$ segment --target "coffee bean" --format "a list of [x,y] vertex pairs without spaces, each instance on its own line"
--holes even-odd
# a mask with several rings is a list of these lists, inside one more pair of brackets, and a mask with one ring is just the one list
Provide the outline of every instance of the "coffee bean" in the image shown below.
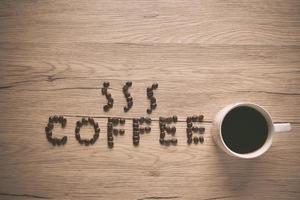
[[149,98],[153,97],[154,94],[152,90],[148,92],[147,93],[147,98],[151,99]]
[[46,133],[46,135],[47,141],[51,143],[52,139],[52,131],[50,136],[50,133]]
[[108,82],[104,82],[103,84],[103,88],[104,87],[106,88],[110,86],[110,83]]
[[126,100],[128,101],[126,102],[133,101],[133,99],[130,95]]
[[128,101],[127,103],[127,107],[130,108],[133,106],[133,101]]
[[164,130],[168,133],[172,132],[171,131],[170,127],[168,126],[166,126]]
[[56,138],[55,137],[55,142],[57,145],[61,145],[62,143],[60,139]]
[[76,127],[75,129],[75,133],[79,133],[80,131],[80,127]]
[[107,104],[111,109],[113,106],[114,100],[115,99],[112,98],[108,99]]
[[139,135],[139,131],[138,130],[134,130],[133,133],[134,136],[138,136]]
[[177,145],[178,140],[176,138],[172,138],[171,141],[171,142],[173,145]]
[[193,134],[191,133],[187,133],[187,138],[192,138]]
[[85,139],[81,139],[77,141],[80,142],[78,143],[82,145],[85,144]]
[[59,115],[58,123],[59,121],[61,123],[63,121],[64,117],[61,115]]
[[134,135],[133,138],[135,140],[139,140],[140,138],[140,136],[138,135]]
[[193,140],[195,144],[198,144],[199,140],[198,137],[194,137]]
[[89,143],[93,145],[95,143],[95,139],[93,138],[92,137],[89,141]]
[[56,146],[57,145],[57,141],[56,138],[51,138],[51,140],[50,141],[53,146]]
[[144,134],[145,130],[144,128],[140,128],[139,130],[140,134]]
[[120,124],[123,125],[125,124],[125,119],[123,118],[120,119]]
[[106,93],[105,95],[106,99],[111,99],[111,94],[110,93]]
[[186,121],[187,123],[191,123],[192,122],[192,118],[191,117],[187,117]]
[[160,138],[164,138],[165,136],[165,132],[161,132],[160,134]]
[[54,127],[54,124],[52,123],[48,123],[47,126],[51,131]]
[[59,116],[55,115],[53,118],[53,122],[56,123],[58,122],[59,118]]
[[173,118],[173,122],[175,122],[175,124],[178,120],[178,117],[174,115]]
[[187,141],[188,144],[190,145],[192,142],[193,141],[192,138],[188,138]]
[[113,141],[108,141],[108,146],[109,148],[113,148],[114,144]]
[[145,131],[146,133],[150,133],[151,131],[151,127],[145,127]]
[[95,129],[95,133],[100,133],[100,128],[99,127]]
[[124,129],[120,129],[119,132],[119,133],[122,137],[125,133],[125,130]]
[[107,88],[105,87],[101,89],[101,91],[102,95],[106,95],[107,93]]
[[201,144],[205,141],[204,140],[203,136],[201,136],[200,135],[199,140]]
[[161,122],[165,122],[165,118],[163,117],[159,117],[159,121]]
[[150,105],[150,109],[154,110],[155,109],[157,108],[157,104],[155,103],[154,103]]
[[166,120],[166,123],[172,123],[173,122],[173,118],[171,117],[167,117],[169,118],[166,118],[165,122]]
[[124,85],[122,89],[123,91],[123,93],[128,92],[128,86],[126,85]]
[[147,125],[151,124],[151,118],[147,117],[145,119],[146,124],[149,124]]
[[65,145],[67,141],[67,136],[63,136],[61,140],[63,145]]
[[164,139],[162,138],[160,138],[159,141],[162,146],[164,143]]
[[83,142],[83,143],[85,146],[89,146],[90,144],[90,143],[88,139],[84,139]]
[[107,104],[111,109],[113,107],[114,99],[112,98],[108,99],[107,100]]
[[113,141],[113,137],[112,136],[108,136],[107,139],[109,141]]
[[53,117],[51,115],[48,120],[49,123],[53,123]]
[[199,128],[198,130],[198,127],[193,126],[192,129],[192,131],[197,132],[198,132]]
[[93,123],[94,129],[95,129],[99,127],[98,123],[94,121],[94,125]]
[[164,140],[164,144],[167,146],[169,146],[171,144],[171,140]]
[[205,128],[203,127],[199,127],[199,132],[203,134],[205,132]]
[[50,129],[47,133],[46,131],[46,136],[52,137],[52,131]]
[[93,137],[95,141],[99,138],[99,134],[97,133],[96,132],[93,136]]
[[204,115],[200,115],[199,114],[198,119],[199,122],[203,121],[204,117]]
[[133,142],[134,146],[138,146],[139,144],[139,140],[133,140]]
[[47,125],[45,128],[45,132],[47,133],[51,131],[51,130]]
[[113,126],[111,122],[110,121],[107,125],[107,130],[110,130],[108,131],[112,130]]
[[112,119],[112,123],[114,126],[118,125],[119,121],[119,119],[118,118],[114,118]]
[[113,133],[116,137],[117,136],[119,132],[118,129],[113,129]]
[[160,124],[160,129],[161,131],[166,129],[166,125],[164,124]]
[[135,130],[139,130],[139,125],[137,124],[133,124],[133,129]]
[[153,89],[148,87],[147,89],[147,93],[151,92],[152,90]]
[[173,126],[171,129],[171,133],[175,134],[176,132],[176,127]]
[[138,122],[134,122],[133,121],[132,126],[137,127],[139,126],[139,123]]
[[67,119],[65,117],[62,122],[62,126],[64,129],[67,123]]
[[104,105],[103,108],[104,112],[108,112],[110,108],[108,105]]
[[140,124],[143,124],[145,122],[145,118],[143,117],[142,116],[139,120]]
[[79,133],[75,133],[75,137],[77,141],[80,141],[81,139],[81,137]]
[[76,126],[80,128],[81,126],[82,128],[82,122],[81,121],[77,121],[76,124]]
[[197,122],[198,120],[198,116],[194,115],[193,117],[192,115],[192,120],[193,122]]
[[155,97],[151,97],[150,100],[151,105],[152,104],[156,103],[156,98]]
[[139,119],[135,118],[133,120],[133,124],[138,124],[139,123]]
[[83,125],[87,125],[88,124],[88,120],[86,118],[82,118],[82,123]]
[[126,84],[127,87],[131,87],[132,86],[132,82],[131,81],[127,81]]
[[88,122],[92,125],[94,125],[94,121],[95,122],[93,118],[92,117],[88,117]]
[[189,122],[188,124],[187,122],[187,127],[190,128],[194,127],[193,126],[193,124]]
[[130,98],[132,101],[132,98],[130,94],[131,93],[126,92],[125,94],[124,92],[124,95],[127,101],[130,101]]
[[150,114],[152,113],[152,110],[151,109],[147,109],[147,113]]
[[151,86],[152,90],[154,90],[158,88],[158,83],[156,83],[152,84],[152,88]]
[[113,137],[113,135],[112,131],[108,131],[107,133],[107,137]]
[[129,110],[129,108],[125,106],[124,106],[123,110],[125,111],[123,112],[128,112]]
[[188,133],[192,133],[192,129],[191,128],[187,128],[186,131]]

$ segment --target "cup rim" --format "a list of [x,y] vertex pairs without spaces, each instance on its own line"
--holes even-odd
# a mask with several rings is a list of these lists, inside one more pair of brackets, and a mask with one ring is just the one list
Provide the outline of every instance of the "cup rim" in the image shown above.
[[[266,152],[270,147],[272,143],[272,139],[273,133],[274,128],[272,120],[270,115],[265,109],[258,105],[253,103],[247,102],[241,102],[239,103],[233,104],[230,108],[226,110],[221,119],[219,125],[219,132],[221,141],[225,149],[229,152],[235,156],[242,158],[254,158],[259,156]],[[262,146],[258,149],[252,152],[243,154],[235,152],[229,148],[226,144],[223,139],[222,132],[222,127],[223,121],[227,114],[232,110],[236,108],[243,106],[244,106],[252,108],[259,112],[263,115],[267,122],[268,126],[268,135],[266,140]]]

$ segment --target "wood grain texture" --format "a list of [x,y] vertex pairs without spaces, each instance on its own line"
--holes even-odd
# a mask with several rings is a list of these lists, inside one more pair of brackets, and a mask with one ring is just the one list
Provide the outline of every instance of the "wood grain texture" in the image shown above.
[[[96,1],[78,2],[65,0],[61,1],[0,1],[0,195],[1,199],[177,199],[300,199],[300,135],[300,5],[299,1],[143,1]],[[228,104],[240,101],[247,101],[259,104],[268,110],[275,122],[292,122],[292,133],[276,135],[271,149],[263,156],[250,160],[241,160],[226,155],[217,148],[210,135],[211,123],[216,112]],[[132,143],[132,131],[130,118],[144,116],[149,103],[146,97],[146,87],[157,81],[160,87],[155,93],[159,107],[149,116],[155,120],[160,116],[178,115],[180,122],[176,123],[178,146],[163,147],[159,143],[158,121],[153,122],[151,134],[141,136],[140,146],[134,147]],[[79,145],[74,136],[75,123],[82,116],[93,116],[99,122],[101,131],[99,140],[92,146],[87,147]],[[204,144],[187,146],[184,119],[192,114],[205,114],[205,121],[202,125],[206,128]],[[60,114],[67,116],[68,123],[66,129],[55,128],[55,136],[68,135],[68,141],[64,147],[53,147],[46,140],[44,129],[49,115]],[[106,120],[107,116],[120,116],[128,118],[125,126],[126,132],[124,136],[115,138],[115,147],[111,150],[106,147]],[[114,108],[107,113],[103,112],[102,107],[106,101],[100,92],[102,81],[111,81],[110,90],[115,101]],[[121,89],[126,80],[133,80],[131,91],[135,104],[130,112],[125,114],[122,109],[126,102]],[[85,136],[92,136],[91,129],[87,128],[82,131]]]

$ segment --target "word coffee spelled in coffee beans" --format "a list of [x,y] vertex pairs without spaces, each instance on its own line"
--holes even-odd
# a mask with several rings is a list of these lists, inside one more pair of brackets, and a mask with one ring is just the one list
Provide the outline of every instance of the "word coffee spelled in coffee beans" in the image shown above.
[[[99,124],[91,117],[84,117],[75,123],[75,137],[78,142],[83,145],[88,146],[94,144],[97,140],[99,138],[100,130]],[[179,140],[175,137],[177,131],[175,126],[170,125],[178,122],[178,117],[175,115],[170,117],[159,117],[159,143],[164,146],[177,145]],[[203,115],[200,116],[187,117],[186,129],[187,139],[187,144],[202,144],[204,141],[203,133],[205,132],[205,128],[201,126],[196,126],[192,123],[198,123],[203,121]],[[140,139],[141,135],[145,134],[149,134],[151,130],[152,119],[149,117],[141,117],[139,118],[132,118],[132,139],[134,147],[140,145]],[[125,118],[115,117],[108,117],[107,124],[107,144],[109,148],[114,148],[114,137],[123,136],[125,135],[125,128],[115,128],[118,126],[124,127],[126,121]],[[67,123],[67,119],[62,116],[55,115],[50,117],[49,118],[48,123],[45,129],[47,140],[52,144],[57,146],[66,144],[67,140],[67,136],[63,136],[62,138],[56,138],[52,137],[52,132],[55,123],[60,123],[64,129]],[[89,126],[87,125],[93,126],[95,132],[92,138],[82,138],[80,134],[80,129],[84,126]],[[197,133],[201,135],[198,137],[193,135]]]
[[[100,128],[97,122],[91,117],[83,117],[82,119],[76,122],[75,129],[75,139],[81,144],[88,146],[94,144],[100,136]],[[169,117],[159,117],[158,124],[159,122],[159,143],[164,146],[177,145],[179,140],[175,136],[177,131],[175,125],[179,121],[177,116],[176,115]],[[186,118],[186,124],[187,144],[201,144],[205,141],[203,135],[206,129],[198,123],[203,122],[204,116],[202,115],[194,115]],[[125,118],[115,117],[103,117],[107,119],[107,145],[110,149],[114,147],[114,137],[123,136],[125,135],[125,129],[121,127],[124,126],[126,121]],[[149,134],[151,131],[151,125],[152,119],[149,117],[137,117],[131,118],[132,122],[132,139],[134,147],[140,145],[140,137],[144,134]],[[46,125],[45,130],[47,140],[53,145],[57,145],[57,146],[66,144],[67,140],[67,135],[60,138],[52,137],[52,133],[55,123],[61,123],[62,128],[66,127],[67,121],[63,116],[59,115],[49,116],[47,127]],[[157,100],[154,93],[158,88],[158,83],[154,83],[146,89],[146,95],[150,105],[145,112],[150,115],[157,107]],[[133,98],[129,90],[133,84],[131,81],[126,81],[122,88],[123,94],[126,100],[127,105],[123,107],[123,110],[126,114],[133,106]],[[104,112],[107,112],[113,108],[114,100],[108,90],[111,84],[107,81],[102,83],[101,94],[106,97],[107,103],[103,107]],[[81,127],[90,125],[94,127],[94,135],[89,139],[81,137],[80,133]],[[197,137],[195,134],[201,134]],[[153,121],[157,121],[157,119],[153,119]],[[196,126],[197,122],[199,126]]]

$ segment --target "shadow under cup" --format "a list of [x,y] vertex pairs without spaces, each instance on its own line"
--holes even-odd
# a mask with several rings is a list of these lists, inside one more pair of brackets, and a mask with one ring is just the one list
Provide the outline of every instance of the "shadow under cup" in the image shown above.
[[226,146],[232,151],[239,154],[246,154],[254,152],[259,149],[263,147],[267,140],[269,132],[268,123],[264,115],[254,108],[247,106],[238,106],[229,111],[225,116],[222,122],[221,128],[221,132],[222,138]]

